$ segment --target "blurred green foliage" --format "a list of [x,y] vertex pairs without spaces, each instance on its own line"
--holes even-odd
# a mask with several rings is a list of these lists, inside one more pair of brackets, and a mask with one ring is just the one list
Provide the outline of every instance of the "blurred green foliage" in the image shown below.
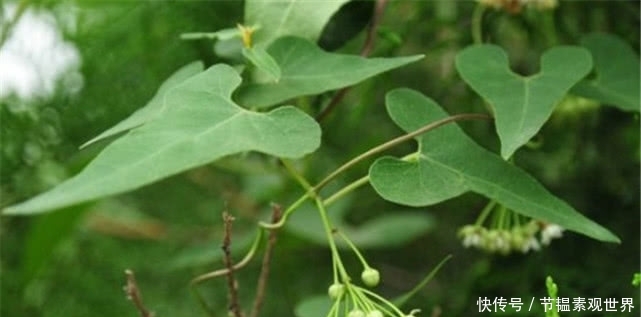
[[[249,244],[257,221],[265,218],[270,201],[288,204],[302,192],[277,172],[277,164],[257,154],[248,154],[243,161],[225,160],[178,175],[127,194],[48,215],[25,218],[0,218],[1,316],[136,316],[134,308],[123,295],[124,268],[135,270],[145,301],[159,316],[198,316],[203,314],[187,287],[190,278],[221,266],[219,247],[222,234],[220,212],[226,208],[236,216],[233,247],[235,259],[239,259]],[[371,265],[381,270],[383,295],[395,296],[411,288],[447,254],[455,255],[431,283],[410,301],[409,307],[420,307],[426,316],[437,310],[444,316],[478,316],[477,297],[521,297],[525,301],[546,296],[544,280],[549,274],[567,297],[633,297],[638,315],[641,300],[630,282],[630,275],[639,270],[639,191],[639,116],[609,107],[570,101],[559,106],[537,137],[541,147],[518,151],[514,161],[538,178],[548,189],[622,238],[622,245],[604,244],[570,233],[543,251],[526,255],[492,256],[465,249],[456,238],[457,228],[475,219],[486,200],[471,194],[432,207],[410,210],[432,221],[430,233],[404,244],[386,248],[364,249]],[[26,102],[13,97],[0,101],[1,156],[1,203],[3,207],[47,189],[84,166],[103,145],[98,144],[78,153],[77,147],[128,116],[151,98],[160,84],[176,69],[197,58],[208,65],[224,60],[215,55],[210,41],[180,41],[181,32],[214,31],[232,26],[243,19],[241,1],[189,2],[152,1],[110,2],[79,1],[39,2],[33,8],[52,11],[58,18],[68,39],[74,42],[82,55],[83,90],[70,96],[61,82],[57,94],[49,99]],[[484,104],[458,76],[454,68],[454,55],[472,42],[469,22],[475,3],[447,1],[400,1],[390,3],[381,25],[373,56],[427,55],[421,63],[378,76],[352,89],[332,116],[323,123],[323,149],[304,167],[312,179],[318,180],[343,162],[367,149],[400,134],[384,112],[383,97],[388,90],[401,86],[417,89],[438,102],[450,113],[483,112]],[[619,35],[639,54],[639,3],[634,1],[600,2],[564,1],[549,15],[531,11],[516,15],[490,10],[483,22],[489,40],[507,49],[514,70],[526,74],[536,72],[539,54],[555,44],[578,44],[583,35],[598,31]],[[279,235],[263,316],[293,316],[296,305],[306,298],[323,293],[331,281],[330,255],[326,248],[296,230],[285,230]],[[357,53],[365,35],[361,32],[351,40],[344,39],[343,29],[361,30],[373,7],[363,4],[352,4],[326,27],[320,41],[326,47],[346,53]],[[359,201],[343,215],[345,223],[356,226],[399,207],[383,201],[368,187],[355,192],[351,201]],[[472,121],[461,125],[476,141],[497,153],[499,146],[492,126]],[[211,305],[223,317],[227,303],[224,280],[213,280],[200,287]],[[259,260],[238,273],[242,303],[248,304],[253,295]],[[298,100],[302,108],[313,114],[329,95]],[[368,164],[360,164],[345,176],[344,181],[365,175]],[[514,316],[543,316],[540,306],[538,311],[520,312]],[[74,28],[64,27],[71,11],[77,20]],[[390,151],[394,154],[408,153],[411,143]],[[568,313],[561,316],[601,316],[596,313]],[[357,259],[347,258],[347,265],[358,271]]]

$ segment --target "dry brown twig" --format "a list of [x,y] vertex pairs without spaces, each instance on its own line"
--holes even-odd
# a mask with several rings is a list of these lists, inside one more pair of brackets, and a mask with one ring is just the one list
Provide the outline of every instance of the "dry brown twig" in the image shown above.
[[232,224],[235,218],[225,211],[223,212],[224,230],[222,249],[224,253],[224,264],[227,270],[226,276],[227,276],[228,293],[229,303],[228,310],[235,317],[244,317],[240,307],[238,297],[238,283],[234,275],[234,271],[235,271],[231,255],[231,246]]
[[[270,264],[274,247],[276,242],[278,228],[270,230],[264,255],[263,257],[261,270],[257,285],[255,297],[250,317],[258,317],[264,299],[267,282],[270,270]],[[280,205],[276,204],[272,204],[272,224],[278,223],[282,216],[282,209]]]
[[149,311],[144,305],[142,299],[141,293],[137,285],[134,274],[132,270],[127,269],[125,272],[127,279],[127,284],[123,288],[126,294],[128,299],[132,301],[139,312],[141,317],[154,317],[154,313]]
[[[360,53],[361,57],[368,57],[374,47],[376,36],[376,32],[381,19],[386,7],[388,0],[376,0],[375,7],[371,22],[369,24],[367,34]],[[316,117],[316,121],[320,122],[328,116],[344,97],[351,87],[345,87],[336,92],[328,104]]]

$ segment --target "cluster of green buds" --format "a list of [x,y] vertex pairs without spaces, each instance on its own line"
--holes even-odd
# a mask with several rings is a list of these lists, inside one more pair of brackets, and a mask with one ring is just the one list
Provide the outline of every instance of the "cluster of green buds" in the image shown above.
[[[541,247],[549,245],[553,239],[561,238],[564,229],[558,225],[525,218],[502,206],[496,208],[496,203],[492,202],[481,212],[475,224],[471,225],[465,225],[459,230],[458,234],[462,241],[463,246],[476,248],[482,250],[492,253],[498,253],[506,255],[515,251],[525,253],[532,251],[539,251]],[[490,228],[483,227],[485,220],[489,218],[490,214],[493,214]]]
[[511,13],[519,13],[523,7],[532,7],[538,10],[547,10],[555,8],[558,4],[558,0],[477,0],[480,4],[496,9],[500,9],[505,10]]
[[382,317],[386,316],[401,317],[413,317],[421,310],[415,309],[407,314],[404,313],[392,303],[379,295],[365,288],[347,282],[345,283],[335,283],[330,286],[327,293],[334,302],[328,314],[328,317],[336,317],[340,316],[355,317]]
[[380,275],[379,271],[369,266],[365,259],[353,243],[345,236],[345,235],[338,233],[347,243],[352,249],[363,265],[363,270],[361,274],[361,281],[367,287],[362,287],[352,283],[337,253],[333,253],[334,283],[328,287],[328,295],[332,299],[333,304],[327,316],[332,317],[346,316],[347,317],[414,317],[421,310],[415,309],[406,314],[401,311],[398,307],[383,297],[368,289],[376,287],[380,282]]

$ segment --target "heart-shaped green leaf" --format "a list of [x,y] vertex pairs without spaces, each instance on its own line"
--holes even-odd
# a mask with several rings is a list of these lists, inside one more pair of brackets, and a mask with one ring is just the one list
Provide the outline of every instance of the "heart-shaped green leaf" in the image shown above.
[[300,157],[315,150],[320,144],[320,128],[313,119],[294,107],[288,106],[278,108],[268,113],[257,113],[248,111],[234,104],[230,98],[232,91],[242,82],[234,68],[220,64],[192,77],[170,90],[164,98],[164,111],[158,118],[134,129],[108,146],[79,174],[49,191],[27,201],[4,209],[5,214],[28,214],[47,211],[131,190],[194,167],[206,164],[227,155],[253,150],[276,156],[293,158]]
[[[465,192],[472,191],[483,195],[525,216],[558,224],[568,229],[602,241],[619,242],[618,238],[606,229],[585,217],[570,206],[550,193],[530,175],[476,144],[456,125],[447,125],[418,137],[418,152],[415,159],[406,161],[390,157],[379,158],[370,168],[370,182],[376,191],[385,199],[396,203],[413,206],[422,206],[434,204],[460,195]],[[389,115],[402,129],[411,132],[431,122],[447,117],[447,115],[435,102],[419,93],[404,88],[388,93],[386,100]]]
[[321,1],[313,0],[247,0],[245,3],[245,25],[250,26],[257,26],[260,28],[252,35],[254,46],[265,47],[278,38],[283,36],[292,35],[307,39],[315,42],[320,35],[325,25],[336,11],[345,3],[350,0],[325,0]]
[[540,72],[535,75],[523,77],[511,71],[506,53],[500,47],[492,45],[476,45],[465,49],[456,56],[456,67],[462,78],[493,107],[496,127],[501,143],[501,155],[506,159],[512,156],[515,151],[530,140],[540,129],[550,116],[554,108],[571,88],[591,70],[592,66],[590,53],[585,49],[577,47],[560,46],[549,50],[542,56]]
[[352,85],[383,72],[399,67],[422,58],[422,56],[415,56],[391,58],[375,58],[367,59],[359,56],[329,53],[325,52],[314,44],[306,40],[293,37],[286,37],[277,40],[266,50],[280,67],[281,73],[280,80],[276,82],[271,81],[252,83],[241,87],[238,97],[239,103],[247,107],[266,107],[295,97],[319,93]]
[[626,111],[640,111],[640,75],[639,71],[641,67],[638,56],[626,42],[615,36],[607,34],[591,34],[581,39],[581,44],[591,52],[593,58],[596,75],[595,79],[582,81],[572,89],[572,93],[588,98],[594,99],[604,103],[612,105]]
[[155,96],[142,108],[141,108],[124,120],[82,145],[81,149],[93,143],[126,131],[139,126],[160,116],[165,109],[166,105],[164,101],[165,94],[171,89],[178,85],[190,77],[195,75],[203,71],[204,67],[203,62],[197,61],[184,66],[178,70],[162,83]]

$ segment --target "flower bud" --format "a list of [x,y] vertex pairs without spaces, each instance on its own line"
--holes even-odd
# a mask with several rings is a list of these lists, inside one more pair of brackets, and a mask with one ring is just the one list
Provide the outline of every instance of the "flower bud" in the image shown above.
[[374,287],[378,285],[380,280],[380,276],[379,272],[375,269],[371,268],[367,268],[362,272],[361,276],[363,283],[369,287]]
[[364,312],[358,309],[353,309],[355,310],[350,311],[348,315],[348,317],[366,317]]
[[329,297],[333,300],[337,300],[338,299],[344,294],[345,290],[345,286],[343,284],[337,283],[333,283],[328,289],[328,293]]
[[367,313],[366,317],[384,317],[383,313],[381,311],[377,310],[373,310]]

